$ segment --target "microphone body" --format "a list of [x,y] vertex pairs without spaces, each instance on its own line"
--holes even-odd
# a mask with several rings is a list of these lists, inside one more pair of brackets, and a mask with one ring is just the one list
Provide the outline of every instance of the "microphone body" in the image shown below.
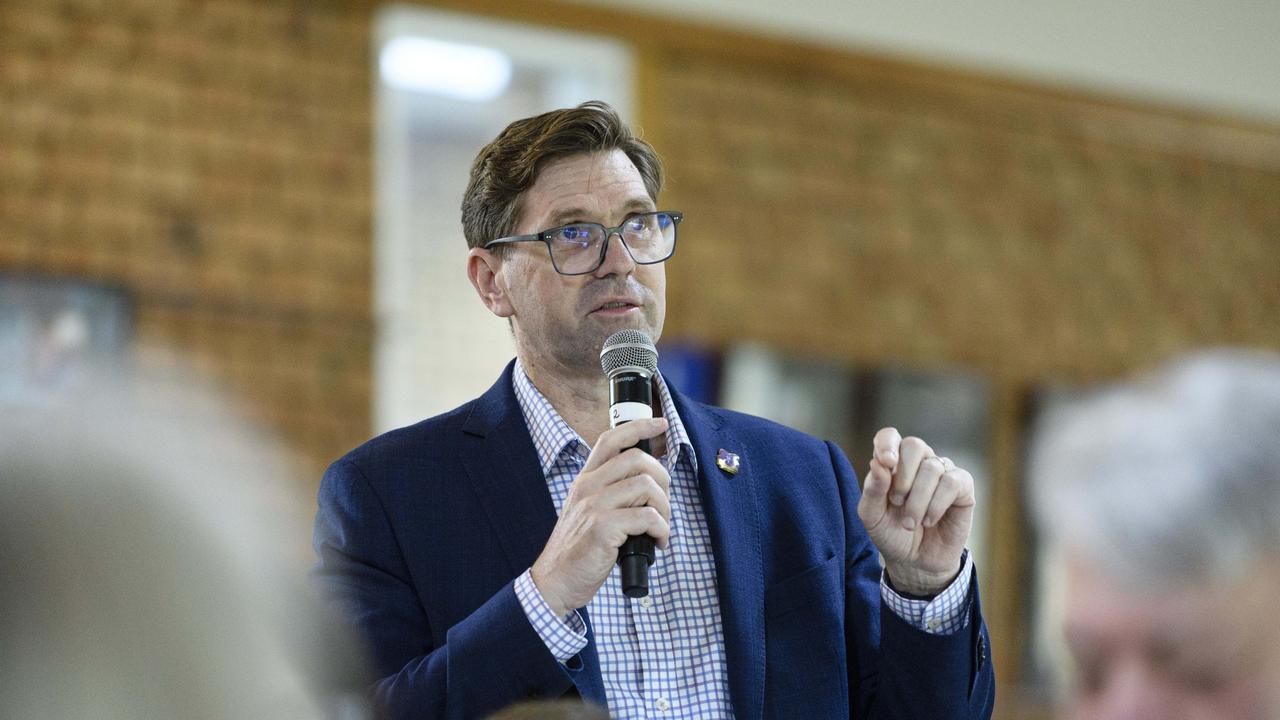
[[[653,417],[652,403],[653,393],[652,379],[657,370],[657,352],[650,338],[644,333],[633,330],[625,330],[614,333],[606,340],[601,353],[602,368],[609,381],[610,404],[609,408],[611,428],[625,422]],[[620,567],[622,590],[627,597],[637,598],[649,595],[649,567],[655,561],[655,541],[650,535],[629,536],[619,550],[618,563]],[[646,438],[635,445],[645,453],[652,454],[650,441]]]
[[[650,377],[640,372],[617,372],[609,378],[610,392],[610,426],[615,427],[625,422],[653,417],[652,406],[652,386]],[[649,566],[655,561],[655,540],[647,535],[628,536],[619,551],[618,563],[621,568],[621,584],[625,596],[636,598],[648,595],[649,587]],[[652,454],[650,439],[643,439],[635,446],[648,454]]]

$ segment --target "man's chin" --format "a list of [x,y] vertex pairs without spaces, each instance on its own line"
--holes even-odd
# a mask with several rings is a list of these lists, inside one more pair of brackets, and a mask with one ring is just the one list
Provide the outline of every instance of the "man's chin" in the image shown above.
[[601,342],[611,334],[620,330],[628,329],[637,330],[645,333],[656,343],[660,329],[655,329],[655,323],[642,311],[636,310],[624,313],[607,313],[598,311],[591,313],[587,316],[588,320],[604,333],[601,337]]

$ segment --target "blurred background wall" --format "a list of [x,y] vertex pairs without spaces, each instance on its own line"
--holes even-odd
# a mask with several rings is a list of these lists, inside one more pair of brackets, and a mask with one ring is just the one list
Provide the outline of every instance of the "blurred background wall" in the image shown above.
[[6,2],[0,3],[0,270],[116,282],[130,293],[139,341],[176,348],[196,370],[219,378],[312,462],[312,468],[366,436],[369,422],[370,254],[370,107],[368,19],[332,4],[232,2]]
[[[670,182],[663,204],[687,213],[678,262],[670,264],[667,341],[726,353],[741,342],[843,370],[957,373],[980,380],[987,396],[984,595],[1000,671],[1003,717],[1023,717],[1041,708],[1034,694],[1022,695],[1031,557],[1019,481],[1026,427],[1048,388],[1112,378],[1197,346],[1230,344],[1280,349],[1280,55],[1280,6],[1265,2],[1108,4],[986,3],[964,18],[924,11],[923,4],[751,3],[598,2],[584,3],[445,0],[420,5],[616,39],[634,52],[633,116],[669,164]],[[169,347],[283,436],[317,482],[323,466],[371,434],[376,377],[374,114],[377,3],[135,0],[124,2],[6,0],[0,4],[0,274],[108,284],[129,297],[135,343]],[[141,370],[163,374],[171,356],[140,354]]]

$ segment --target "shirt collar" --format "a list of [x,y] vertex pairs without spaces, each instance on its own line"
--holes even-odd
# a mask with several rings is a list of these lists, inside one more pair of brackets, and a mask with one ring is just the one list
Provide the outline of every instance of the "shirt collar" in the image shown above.
[[[567,453],[580,453],[584,459],[587,455],[590,447],[567,423],[527,376],[518,357],[513,374],[513,388],[536,449],[544,476],[548,474],[557,461]],[[696,455],[682,422],[674,406],[669,389],[660,373],[655,375],[662,412],[668,423],[666,442],[668,450],[667,468],[672,469],[682,456],[687,457],[695,474],[697,470]]]

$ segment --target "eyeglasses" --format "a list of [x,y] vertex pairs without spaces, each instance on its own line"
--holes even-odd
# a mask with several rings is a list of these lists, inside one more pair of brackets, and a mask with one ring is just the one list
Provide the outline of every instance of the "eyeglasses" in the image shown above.
[[575,223],[545,230],[535,234],[512,236],[493,240],[483,245],[484,250],[500,245],[521,242],[543,242],[547,247],[555,270],[562,275],[578,275],[592,273],[602,265],[612,234],[618,234],[631,257],[637,264],[657,264],[673,256],[676,242],[676,229],[683,216],[680,212],[658,211],[629,216],[620,226],[608,228],[598,223],[589,222]]

